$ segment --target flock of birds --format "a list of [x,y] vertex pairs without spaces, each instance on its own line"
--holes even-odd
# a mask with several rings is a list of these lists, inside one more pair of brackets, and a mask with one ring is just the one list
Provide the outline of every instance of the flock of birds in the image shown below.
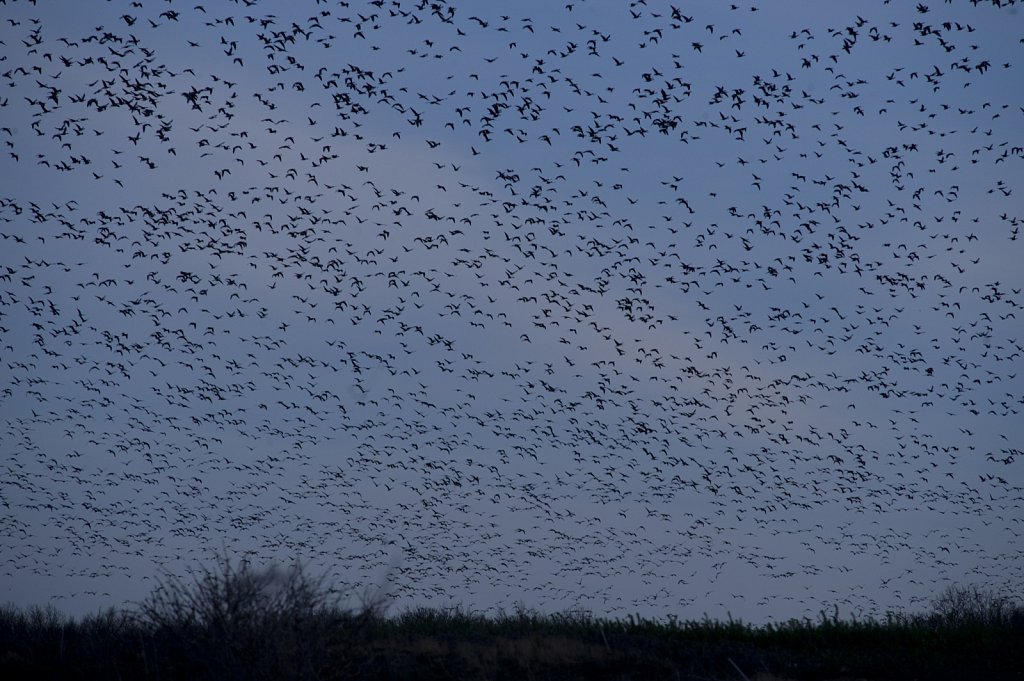
[[980,582],[1011,591],[1024,585],[1021,415],[1024,110],[1018,72],[1023,41],[1015,2],[713,3],[667,2],[461,3],[442,0],[190,1],[156,0],[50,4],[0,2],[0,365],[0,562],[7,599],[95,605],[145,593],[158,569],[178,571],[225,549],[260,559],[302,557],[353,587],[381,582],[398,603],[588,609],[598,613],[801,615],[831,603],[856,614],[917,607],[949,582]]

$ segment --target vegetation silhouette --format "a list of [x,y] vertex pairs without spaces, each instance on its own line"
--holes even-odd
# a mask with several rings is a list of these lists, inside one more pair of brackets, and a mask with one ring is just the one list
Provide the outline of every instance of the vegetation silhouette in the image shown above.
[[656,621],[637,616],[616,620],[597,618],[583,612],[543,615],[524,609],[492,617],[462,611],[418,609],[387,617],[388,602],[379,590],[363,592],[360,607],[344,607],[342,593],[322,577],[310,577],[303,566],[256,568],[246,560],[233,565],[226,554],[211,567],[193,569],[190,581],[166,575],[147,598],[130,610],[110,610],[75,620],[51,608],[0,608],[0,677],[7,679],[235,679],[239,680],[430,679],[748,679],[752,681],[836,679],[1020,679],[1021,667],[1018,647],[1024,633],[1024,605],[976,586],[950,586],[935,599],[930,614],[888,614],[885,620],[840,620],[838,613],[756,627],[736,620]]

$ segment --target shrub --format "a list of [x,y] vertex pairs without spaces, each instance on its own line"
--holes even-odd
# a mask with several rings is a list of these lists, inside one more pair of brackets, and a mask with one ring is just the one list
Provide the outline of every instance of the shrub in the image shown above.
[[950,585],[933,601],[933,614],[941,623],[957,626],[1000,627],[1019,626],[1024,622],[1024,606],[1015,604],[1005,597],[998,595],[991,590],[972,585],[965,586]]
[[284,569],[274,566],[260,570],[243,560],[235,567],[225,555],[214,566],[191,571],[191,582],[172,576],[162,578],[152,593],[138,606],[137,620],[152,636],[152,656],[172,667],[186,665],[188,673],[209,677],[239,679],[304,679],[323,678],[327,674],[332,635],[362,620],[345,612],[323,577],[310,578],[300,564]]

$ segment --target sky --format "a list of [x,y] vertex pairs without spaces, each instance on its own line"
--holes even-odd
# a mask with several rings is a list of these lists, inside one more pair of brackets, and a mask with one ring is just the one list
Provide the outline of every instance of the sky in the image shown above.
[[829,613],[862,617],[923,610],[949,584],[978,584],[1017,598],[1024,592],[1021,345],[1024,95],[1019,87],[1024,25],[1017,2],[515,2],[43,2],[0,3],[0,472],[0,603],[52,605],[75,615],[140,602],[158,582],[226,555],[258,565],[300,561],[350,595],[385,594],[394,612],[421,605],[488,613],[524,609],[688,619],[734,617],[756,623]]

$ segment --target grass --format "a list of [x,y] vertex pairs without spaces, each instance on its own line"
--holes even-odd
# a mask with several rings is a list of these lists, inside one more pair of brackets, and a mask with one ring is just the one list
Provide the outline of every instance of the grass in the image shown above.
[[345,609],[325,582],[307,577],[301,569],[257,571],[245,563],[233,567],[225,557],[216,567],[194,572],[191,582],[166,577],[148,598],[132,610],[107,612],[75,620],[53,609],[0,607],[0,679],[325,679],[666,679],[762,681],[833,679],[1024,679],[1024,608],[975,587],[952,587],[937,598],[931,614],[890,616],[884,621],[846,621],[822,613],[817,621],[803,620],[757,627],[734,621],[655,621],[632,616],[624,620],[601,619],[578,612],[545,616],[523,610],[493,618],[465,612],[419,609],[386,618],[383,601],[368,596],[360,609]]

